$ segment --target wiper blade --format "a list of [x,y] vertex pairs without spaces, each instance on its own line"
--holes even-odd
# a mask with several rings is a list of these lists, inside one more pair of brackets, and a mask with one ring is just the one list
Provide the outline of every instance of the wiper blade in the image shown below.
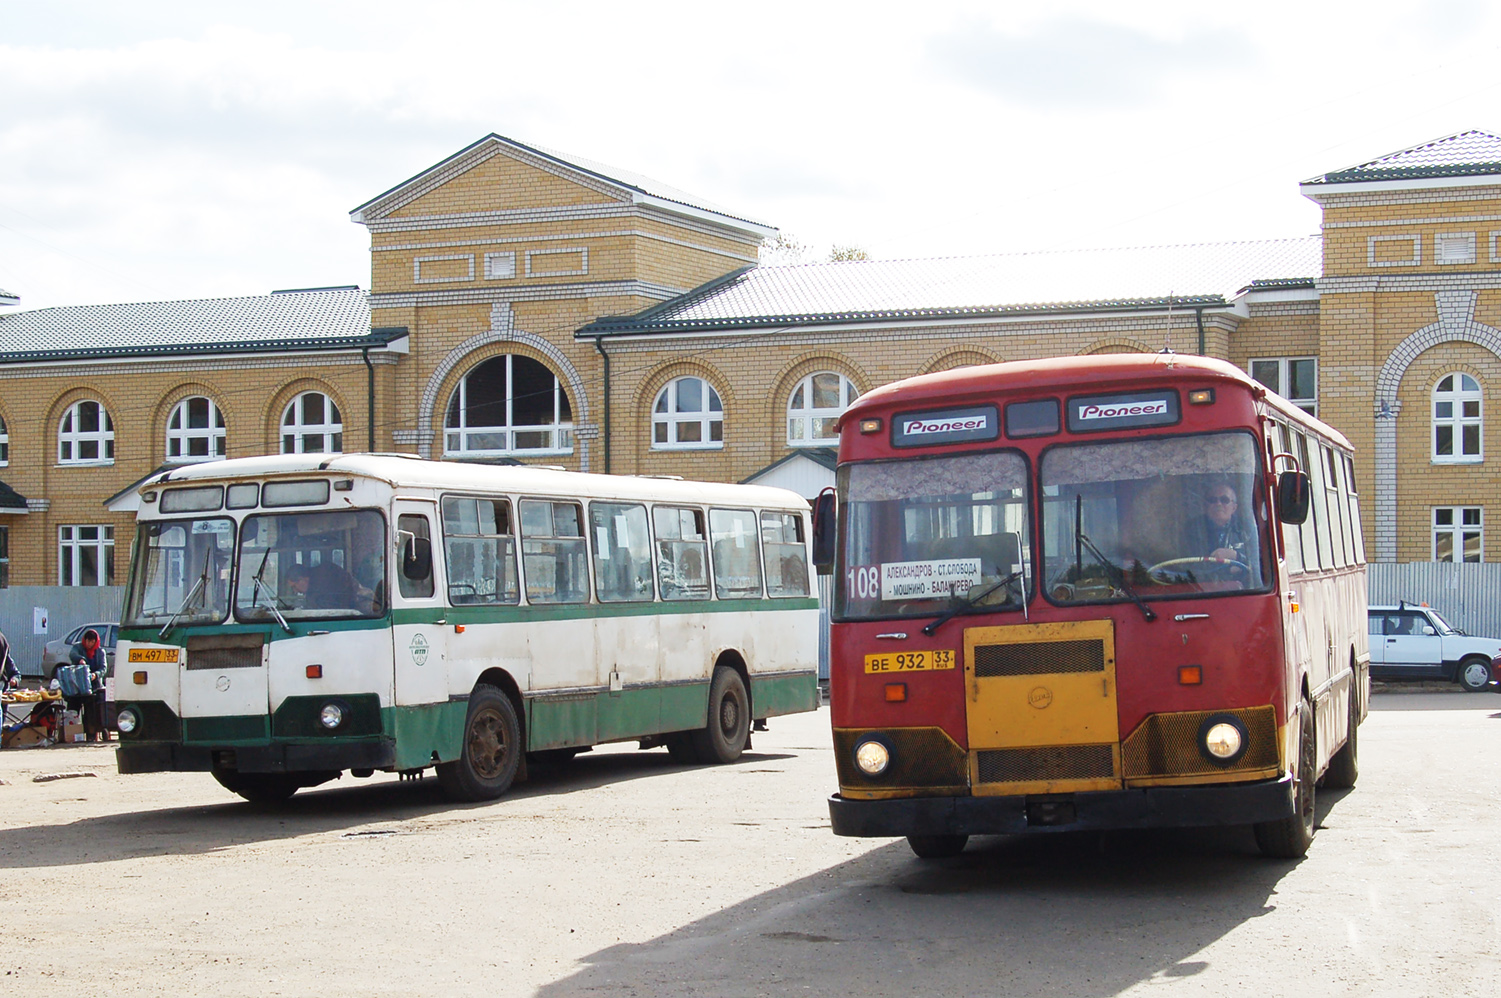
[[1116,565],[1099,550],[1086,534],[1079,530],[1076,537],[1108,571],[1113,572],[1118,580],[1120,588],[1142,612],[1145,620],[1150,622],[1156,619],[1157,615],[1141,598],[1127,580],[1124,569]]
[[[953,596],[953,605],[921,629],[926,636],[931,636],[945,623],[957,615],[975,607],[979,601],[1002,587],[1007,586],[1021,578],[1023,573],[1017,570],[978,592],[967,592],[964,597]],[[1025,594],[1023,594],[1023,605],[1025,602]],[[1008,604],[1010,599],[1008,594]]]
[[179,607],[169,619],[159,632],[158,638],[163,640],[173,627],[176,621],[193,603],[195,598],[201,593],[206,593],[211,563],[212,548],[205,550],[205,561],[203,571]]
[[263,576],[271,550],[268,546],[256,573],[253,578],[251,610],[259,606],[259,593],[264,589],[270,601],[266,605],[286,633],[290,635],[294,633],[287,621],[280,611],[277,605],[279,601],[268,585],[263,581]]

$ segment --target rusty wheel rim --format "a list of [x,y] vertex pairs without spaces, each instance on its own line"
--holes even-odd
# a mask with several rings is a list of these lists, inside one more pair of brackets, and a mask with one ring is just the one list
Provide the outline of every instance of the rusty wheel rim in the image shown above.
[[468,745],[469,758],[476,775],[485,780],[499,779],[505,769],[508,751],[505,728],[500,712],[492,708],[486,708],[476,714],[471,724]]
[[741,714],[739,702],[735,696],[728,694],[722,698],[719,710],[719,721],[722,734],[727,738],[737,734]]

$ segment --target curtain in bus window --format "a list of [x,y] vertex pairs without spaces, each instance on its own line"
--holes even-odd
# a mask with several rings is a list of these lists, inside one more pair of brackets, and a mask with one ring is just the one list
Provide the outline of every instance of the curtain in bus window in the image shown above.
[[710,509],[710,526],[716,593],[720,599],[740,599],[759,598],[762,594],[758,533],[755,514],[748,510]]
[[709,599],[707,538],[705,533],[704,512],[698,509],[658,506],[652,511],[656,538],[658,574],[662,600],[690,599]]
[[492,604],[513,604],[519,602],[519,589],[515,559],[515,541],[508,499],[446,497],[442,504],[449,601],[451,605]]
[[1021,610],[1025,567],[1030,560],[1028,517],[1028,469],[1025,459],[1015,451],[997,451],[940,458],[851,464],[839,470],[844,571],[835,581],[836,613],[843,618],[934,615],[947,609],[957,597],[965,599],[974,611]]
[[594,540],[594,560],[596,591],[600,602],[649,601],[654,600],[652,565],[647,513],[644,505],[596,502],[590,504],[590,522]]
[[771,597],[808,595],[808,574],[802,518],[796,514],[762,511],[761,516],[761,533],[766,567],[767,591]]
[[1146,438],[1056,447],[1043,454],[1040,472],[1043,500],[1044,579],[1048,595],[1059,603],[1127,599],[1131,592],[1146,598],[1264,588],[1264,532],[1268,517],[1257,441],[1250,433],[1236,432],[1189,436]]
[[521,500],[520,507],[523,564],[528,602],[538,604],[587,602],[589,598],[586,551],[580,507],[575,503],[532,500]]

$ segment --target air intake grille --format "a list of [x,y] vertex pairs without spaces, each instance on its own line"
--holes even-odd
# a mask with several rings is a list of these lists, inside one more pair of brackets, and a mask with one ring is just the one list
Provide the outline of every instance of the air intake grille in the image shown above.
[[1105,667],[1104,645],[1101,641],[1087,640],[979,645],[974,648],[975,675],[980,678],[1064,673],[1103,672]]
[[1110,778],[1114,776],[1111,745],[1086,745],[1015,749],[983,750],[978,752],[978,783],[995,783],[1072,780]]
[[190,638],[187,645],[185,666],[186,670],[219,670],[239,668],[259,668],[262,664],[262,651],[264,636],[260,634],[233,634],[196,637]]

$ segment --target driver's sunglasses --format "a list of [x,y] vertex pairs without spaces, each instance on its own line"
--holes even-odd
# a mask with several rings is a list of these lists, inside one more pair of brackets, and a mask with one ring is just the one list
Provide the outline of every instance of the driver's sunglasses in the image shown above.
[[1236,503],[1236,499],[1232,496],[1210,496],[1205,500],[1209,504],[1219,504],[1232,505]]

